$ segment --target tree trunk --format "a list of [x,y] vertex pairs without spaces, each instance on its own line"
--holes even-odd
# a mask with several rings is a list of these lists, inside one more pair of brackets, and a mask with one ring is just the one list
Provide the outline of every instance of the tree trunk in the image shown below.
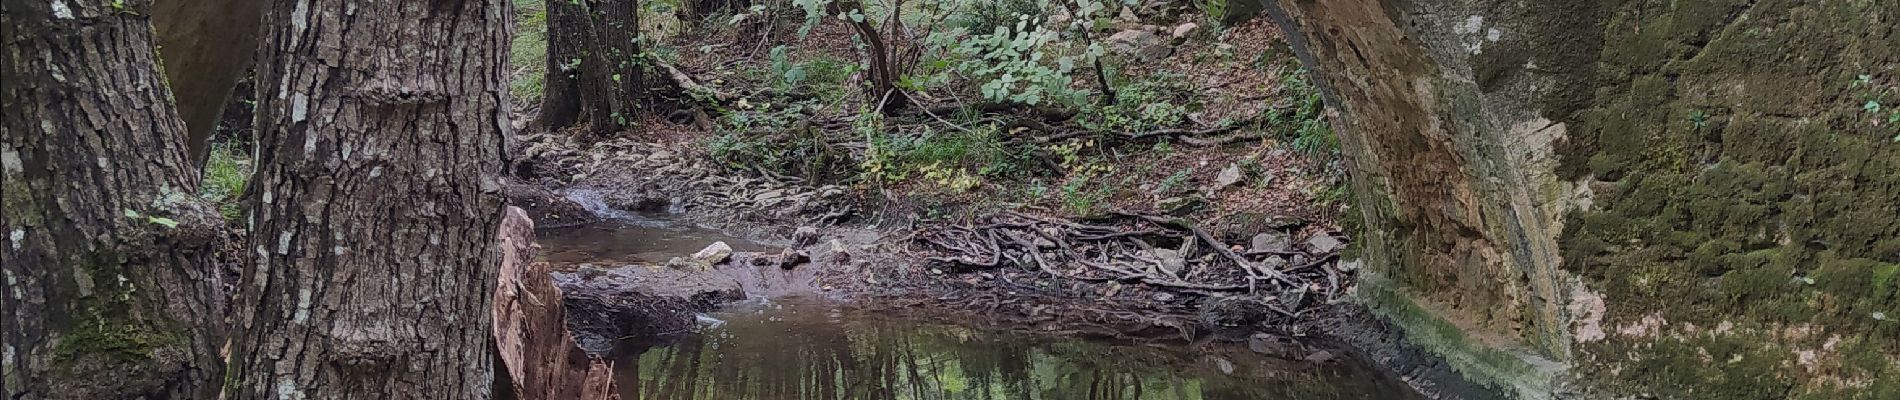
[[206,159],[210,138],[220,121],[220,115],[228,103],[234,87],[247,74],[257,47],[257,40],[262,18],[263,0],[168,0],[155,3],[152,12],[165,72],[176,102],[176,108],[185,121],[190,158],[195,165],[202,165]]
[[506,118],[505,58],[509,44],[508,0],[344,3],[309,0],[276,0],[267,14],[267,41],[258,71],[259,167],[248,192],[253,255],[245,270],[243,331],[234,347],[232,393],[238,399],[485,399],[492,396],[494,358],[489,312],[496,276],[496,233],[502,203],[497,191],[504,138],[510,128]]
[[215,306],[219,275],[209,269],[211,249],[222,223],[215,211],[195,197],[200,181],[187,156],[185,128],[173,105],[155,56],[149,0],[32,2],[7,0],[0,7],[0,143],[0,231],[6,232],[0,251],[0,270],[5,277],[0,304],[0,334],[4,334],[5,358],[0,370],[0,392],[6,399],[213,398],[223,371],[216,347],[223,310]]
[[557,130],[569,127],[580,121],[581,113],[580,60],[587,43],[588,23],[587,11],[580,3],[570,0],[547,0],[545,4],[547,23],[547,69],[544,81],[544,94],[535,126],[549,130]]
[[[749,0],[682,0],[677,14],[683,24],[690,24],[702,23],[705,18],[723,13],[736,13],[751,6]],[[724,21],[715,21],[719,23],[724,23]]]
[[587,55],[597,60],[593,65],[599,70],[586,85],[605,88],[604,96],[583,100],[602,102],[589,107],[591,111],[607,113],[593,116],[595,135],[605,135],[620,131],[630,126],[649,100],[645,88],[647,68],[639,46],[639,2],[634,0],[599,0],[590,2],[591,25],[595,40]]

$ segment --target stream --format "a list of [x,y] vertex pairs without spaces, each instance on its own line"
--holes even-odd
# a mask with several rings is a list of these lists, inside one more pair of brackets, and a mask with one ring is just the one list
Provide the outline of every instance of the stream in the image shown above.
[[[1262,353],[1259,343],[1154,344],[1117,342],[987,331],[919,317],[899,318],[849,310],[824,300],[798,297],[747,300],[701,316],[698,331],[663,343],[624,344],[614,357],[615,379],[624,399],[710,400],[903,399],[907,400],[1070,399],[1422,399],[1392,374],[1336,351],[1276,357]],[[638,217],[541,232],[542,260],[558,263],[660,263],[698,250],[713,241],[725,241],[739,251],[776,251],[775,246],[742,240],[716,231],[669,224],[661,217]]]

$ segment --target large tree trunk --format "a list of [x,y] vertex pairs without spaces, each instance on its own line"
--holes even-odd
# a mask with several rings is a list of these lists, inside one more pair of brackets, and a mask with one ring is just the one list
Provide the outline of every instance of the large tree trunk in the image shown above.
[[165,72],[176,101],[177,110],[185,122],[190,156],[195,165],[202,165],[208,153],[209,138],[220,122],[220,115],[229,103],[234,87],[249,70],[256,48],[264,1],[254,0],[169,0],[157,2],[152,11]]
[[0,2],[0,116],[0,232],[5,232],[0,258],[5,285],[0,301],[0,332],[4,333],[5,356],[0,391],[8,399],[213,398],[222,370],[215,345],[221,312],[212,300],[220,276],[206,267],[221,222],[217,213],[194,196],[200,182],[186,155],[185,130],[158,69],[150,19],[150,1],[9,1]]
[[508,50],[508,1],[336,2],[277,0],[267,14],[267,42],[258,71],[259,168],[248,190],[254,252],[244,274],[245,323],[233,351],[233,393],[237,399],[486,399],[492,395],[493,358],[490,303],[496,275],[495,243],[501,200],[497,192],[503,141],[507,133],[504,58]]
[[587,11],[579,2],[568,0],[546,0],[545,4],[547,23],[547,70],[544,79],[544,93],[535,126],[550,130],[557,130],[571,126],[580,121],[581,113],[580,61],[587,43],[588,25]]

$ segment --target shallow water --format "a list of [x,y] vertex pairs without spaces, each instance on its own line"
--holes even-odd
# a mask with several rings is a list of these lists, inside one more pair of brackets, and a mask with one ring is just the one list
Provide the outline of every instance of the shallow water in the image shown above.
[[665,220],[641,218],[637,219],[622,218],[606,220],[574,227],[551,229],[539,232],[537,241],[542,247],[540,259],[558,264],[567,264],[587,262],[601,264],[629,263],[640,262],[661,265],[674,257],[691,255],[716,241],[724,241],[736,251],[776,251],[772,246],[731,236],[715,230],[672,224]]
[[1347,357],[1321,363],[1266,357],[1239,345],[1218,344],[1201,346],[1121,344],[981,331],[941,324],[853,314],[819,302],[749,304],[710,316],[701,332],[658,347],[625,350],[616,362],[616,379],[624,399],[734,400],[881,399],[944,400],[1013,399],[1418,399],[1403,383]]
[[[625,400],[975,400],[1008,399],[1041,400],[1410,399],[1421,398],[1394,377],[1347,356],[1322,363],[1272,357],[1251,351],[1245,344],[1165,345],[1120,343],[986,331],[960,327],[954,322],[894,318],[844,310],[835,304],[793,297],[771,301],[751,300],[703,317],[700,331],[659,344],[628,344],[615,353],[616,380]],[[772,251],[772,247],[704,229],[667,225],[665,220],[625,217],[585,226],[540,232],[543,260],[561,263],[664,262],[673,257],[689,255],[714,241],[724,241],[739,251]]]

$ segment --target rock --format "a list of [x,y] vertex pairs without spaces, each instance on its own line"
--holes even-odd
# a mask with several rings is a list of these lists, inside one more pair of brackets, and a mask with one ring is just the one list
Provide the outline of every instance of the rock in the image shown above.
[[1164,199],[1157,203],[1157,207],[1165,213],[1174,216],[1183,216],[1200,210],[1206,207],[1207,203],[1205,199],[1199,196],[1185,196],[1183,197],[1171,197]]
[[1336,358],[1337,356],[1330,352],[1325,350],[1317,350],[1303,358],[1305,361],[1318,363],[1322,363],[1330,361]]
[[779,267],[783,269],[792,269],[799,265],[809,262],[810,258],[805,252],[791,248],[786,248],[780,254],[777,259]]
[[1198,28],[1198,24],[1192,22],[1188,22],[1175,26],[1172,30],[1172,37],[1176,39],[1182,39],[1193,33]]
[[1238,163],[1230,163],[1228,166],[1219,172],[1216,178],[1215,185],[1209,190],[1212,192],[1217,192],[1240,182],[1244,177],[1244,173]]
[[1149,62],[1159,60],[1166,57],[1172,52],[1172,48],[1158,35],[1149,30],[1143,29],[1131,29],[1118,32],[1110,36],[1107,40],[1110,44],[1110,48],[1116,53],[1135,57],[1138,61]]
[[707,262],[696,259],[684,257],[674,257],[665,264],[666,267],[676,269],[708,270],[712,268],[712,264]]
[[1344,243],[1338,239],[1329,234],[1320,234],[1312,237],[1307,240],[1306,245],[1308,251],[1313,254],[1327,254],[1336,252],[1344,248]]
[[837,239],[832,239],[827,244],[827,248],[830,254],[830,258],[832,262],[841,264],[848,263],[851,259],[850,255],[844,243]]
[[1160,261],[1159,266],[1163,271],[1171,276],[1180,276],[1180,271],[1184,268],[1186,260],[1179,251],[1172,249],[1157,248],[1149,250],[1150,255],[1154,257]]
[[820,232],[816,227],[806,226],[801,226],[793,232],[790,244],[794,247],[806,247],[818,243]]
[[731,255],[733,251],[729,245],[722,241],[717,241],[692,255],[692,259],[709,264],[718,264],[727,260]]
[[1277,255],[1275,256],[1269,256],[1262,259],[1259,265],[1262,268],[1270,270],[1284,270],[1288,265],[1287,259]]
[[1267,227],[1275,229],[1289,229],[1304,226],[1307,222],[1300,217],[1283,215],[1274,215],[1266,218],[1263,222]]
[[1251,238],[1250,243],[1249,251],[1258,253],[1265,252],[1284,252],[1291,251],[1293,246],[1291,235],[1284,232],[1276,231],[1271,231],[1258,234]]
[[1255,299],[1232,297],[1210,299],[1202,304],[1199,317],[1201,323],[1208,328],[1219,329],[1246,329],[1268,321],[1275,316],[1265,303]]

